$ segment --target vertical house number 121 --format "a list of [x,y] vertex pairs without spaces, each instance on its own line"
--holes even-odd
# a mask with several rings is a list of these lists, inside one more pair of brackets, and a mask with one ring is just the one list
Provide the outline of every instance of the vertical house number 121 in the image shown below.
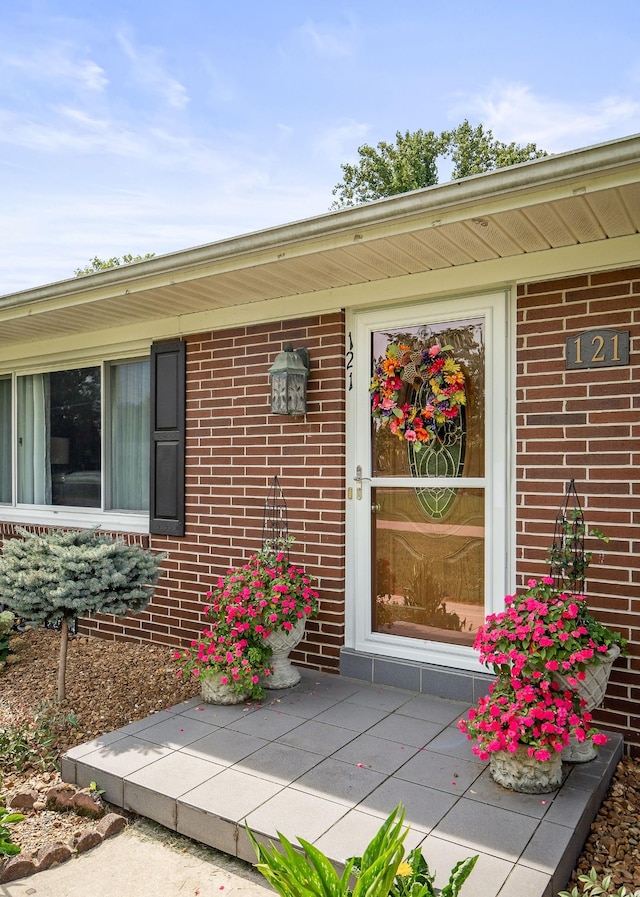
[[566,368],[575,369],[629,365],[629,331],[619,331],[611,329],[601,329],[588,331],[568,338],[566,342]]
[[354,358],[352,334],[349,331],[348,336],[348,346],[345,359],[345,365],[348,378],[348,391],[353,390],[353,364]]

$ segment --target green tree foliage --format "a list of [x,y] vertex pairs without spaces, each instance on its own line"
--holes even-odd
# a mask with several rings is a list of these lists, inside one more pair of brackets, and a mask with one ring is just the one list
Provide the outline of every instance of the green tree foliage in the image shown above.
[[88,265],[82,268],[77,268],[74,273],[76,277],[79,277],[99,272],[108,269],[152,258],[156,255],[153,253],[148,253],[144,255],[140,255],[124,254],[122,258],[114,257],[104,260],[96,256],[92,259]]
[[494,138],[491,130],[485,131],[481,124],[475,128],[466,120],[455,129],[443,132],[441,136],[445,148],[444,154],[454,162],[452,177],[457,179],[536,159],[548,155],[545,151],[539,150],[535,144],[530,143],[523,146],[515,143],[506,144]]
[[78,618],[100,613],[120,616],[141,611],[149,601],[160,574],[161,556],[155,555],[138,545],[129,545],[122,540],[92,531],[73,531],[52,530],[39,535],[21,530],[21,538],[6,539],[0,563],[0,601],[22,618],[40,625],[61,623],[62,632],[58,684],[58,700],[64,700],[66,657],[69,623]]
[[397,132],[395,145],[382,140],[375,148],[365,144],[358,149],[360,160],[357,165],[342,164],[344,180],[333,188],[333,194],[339,197],[333,204],[333,208],[355,205],[425,187],[438,183],[437,159],[442,153],[442,141],[433,131],[426,132],[419,130],[415,132]]
[[527,161],[547,155],[532,143],[522,146],[515,143],[506,144],[494,138],[491,130],[485,130],[481,124],[475,128],[466,119],[458,127],[437,135],[432,131],[396,132],[395,145],[382,140],[375,148],[366,144],[358,148],[360,160],[356,165],[342,164],[343,179],[332,191],[337,198],[332,205],[334,209],[362,204],[377,199],[438,184],[438,160],[452,159],[453,165],[452,177],[456,179]]

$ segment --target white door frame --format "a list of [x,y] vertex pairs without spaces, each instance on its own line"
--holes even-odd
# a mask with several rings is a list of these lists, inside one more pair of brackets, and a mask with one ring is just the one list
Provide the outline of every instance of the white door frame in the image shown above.
[[[485,478],[464,480],[464,486],[486,488],[485,515],[485,609],[487,613],[502,609],[509,585],[512,581],[514,514],[510,468],[510,424],[512,406],[511,381],[512,360],[508,292],[502,291],[462,298],[428,300],[351,312],[347,318],[348,347],[353,347],[352,377],[347,383],[347,441],[346,464],[347,510],[346,558],[347,564],[346,600],[346,647],[367,654],[469,670],[478,670],[478,657],[471,647],[395,636],[371,631],[371,449],[370,442],[371,424],[369,390],[371,375],[371,335],[374,331],[397,328],[409,323],[433,323],[481,316],[485,321],[485,393],[486,397]],[[356,481],[357,465],[361,466],[362,480]]]

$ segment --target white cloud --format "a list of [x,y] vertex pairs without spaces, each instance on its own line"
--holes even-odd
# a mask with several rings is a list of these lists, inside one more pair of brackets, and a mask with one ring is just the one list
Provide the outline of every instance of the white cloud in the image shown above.
[[237,90],[234,83],[230,77],[226,72],[222,71],[206,56],[201,54],[200,58],[205,75],[208,77],[208,83],[202,82],[201,86],[205,88],[208,94],[215,103],[225,105],[232,103],[237,98]]
[[233,172],[243,172],[243,176],[250,184],[265,181],[266,156],[248,152],[228,141],[221,147],[212,141],[187,134],[177,134],[165,127],[129,124],[107,116],[92,115],[83,109],[71,106],[59,106],[52,108],[53,115],[48,121],[28,118],[0,108],[0,144],[32,150],[45,155],[49,164],[68,160],[71,153],[81,157],[95,156],[113,163],[123,159],[143,163],[146,171],[164,177],[167,170],[204,174],[210,178],[227,177]]
[[346,25],[330,24],[322,24],[308,18],[305,23],[294,31],[301,37],[306,46],[310,45],[319,57],[331,59],[344,58],[354,55],[357,44],[357,35],[353,19],[348,19]]
[[487,94],[477,94],[456,105],[457,116],[474,118],[493,131],[495,137],[506,142],[515,141],[519,143],[535,142],[538,146],[552,152],[561,152],[640,131],[640,103],[628,97],[620,96],[607,96],[588,102],[567,102],[535,94],[526,84],[493,84]]
[[18,54],[2,53],[0,63],[5,70],[13,71],[36,81],[45,81],[50,85],[55,82],[70,83],[79,88],[87,91],[100,92],[104,90],[109,82],[104,69],[91,59],[76,59],[76,49],[66,42],[53,42],[47,46],[41,45]]
[[315,140],[315,152],[329,162],[339,164],[349,161],[356,162],[358,158],[357,149],[366,141],[367,135],[371,129],[370,125],[353,120],[343,120],[325,129]]
[[54,110],[54,116],[49,122],[28,119],[16,113],[0,109],[0,143],[11,145],[48,154],[63,152],[112,154],[116,156],[143,157],[152,150],[149,141],[125,127],[107,119],[93,118],[83,111],[72,107],[59,107]]
[[275,124],[277,131],[281,140],[288,141],[292,137],[295,132],[293,127],[280,122]]
[[204,186],[201,177],[189,181],[181,180],[158,192],[152,182],[133,190],[98,189],[90,194],[85,190],[74,193],[58,191],[35,192],[0,209],[0,229],[3,233],[3,254],[12,261],[0,269],[0,295],[72,277],[75,270],[95,256],[106,257],[152,252],[157,255],[177,251],[300,219],[327,211],[328,199],[326,190],[313,184],[260,183],[258,178],[249,186],[242,180],[213,181]]
[[160,62],[161,51],[151,48],[138,49],[126,34],[121,31],[118,35],[118,43],[132,64],[136,76],[139,82],[161,95],[169,106],[176,109],[182,109],[188,104],[190,99],[186,88],[181,82],[167,73]]

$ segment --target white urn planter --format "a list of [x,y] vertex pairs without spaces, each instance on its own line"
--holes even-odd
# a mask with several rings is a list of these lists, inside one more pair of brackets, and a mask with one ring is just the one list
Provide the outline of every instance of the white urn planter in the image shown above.
[[[577,684],[570,684],[566,676],[556,672],[555,677],[564,689],[575,691],[585,703],[584,709],[591,712],[602,703],[605,695],[613,663],[621,653],[618,645],[612,645],[598,664],[591,663],[585,668],[585,680],[577,680]],[[578,742],[575,736],[571,736],[569,743],[562,752],[562,761],[574,763],[587,762],[596,757],[596,749],[591,740],[584,742]]]
[[271,665],[272,673],[261,681],[264,687],[270,689],[278,689],[291,687],[297,684],[301,678],[299,671],[292,665],[289,656],[290,651],[294,649],[302,639],[304,634],[306,618],[298,618],[291,630],[281,629],[273,631],[266,637],[265,642],[272,650]]
[[201,677],[200,682],[200,691],[202,699],[206,703],[213,704],[228,705],[241,703],[247,700],[247,695],[239,693],[228,683],[223,683],[222,680],[224,674],[220,672],[214,672]]
[[560,786],[562,778],[562,764],[561,753],[554,751],[550,759],[542,761],[528,755],[527,745],[520,745],[513,754],[505,750],[492,753],[490,759],[490,774],[494,781],[506,788],[517,792],[534,794],[554,792]]

